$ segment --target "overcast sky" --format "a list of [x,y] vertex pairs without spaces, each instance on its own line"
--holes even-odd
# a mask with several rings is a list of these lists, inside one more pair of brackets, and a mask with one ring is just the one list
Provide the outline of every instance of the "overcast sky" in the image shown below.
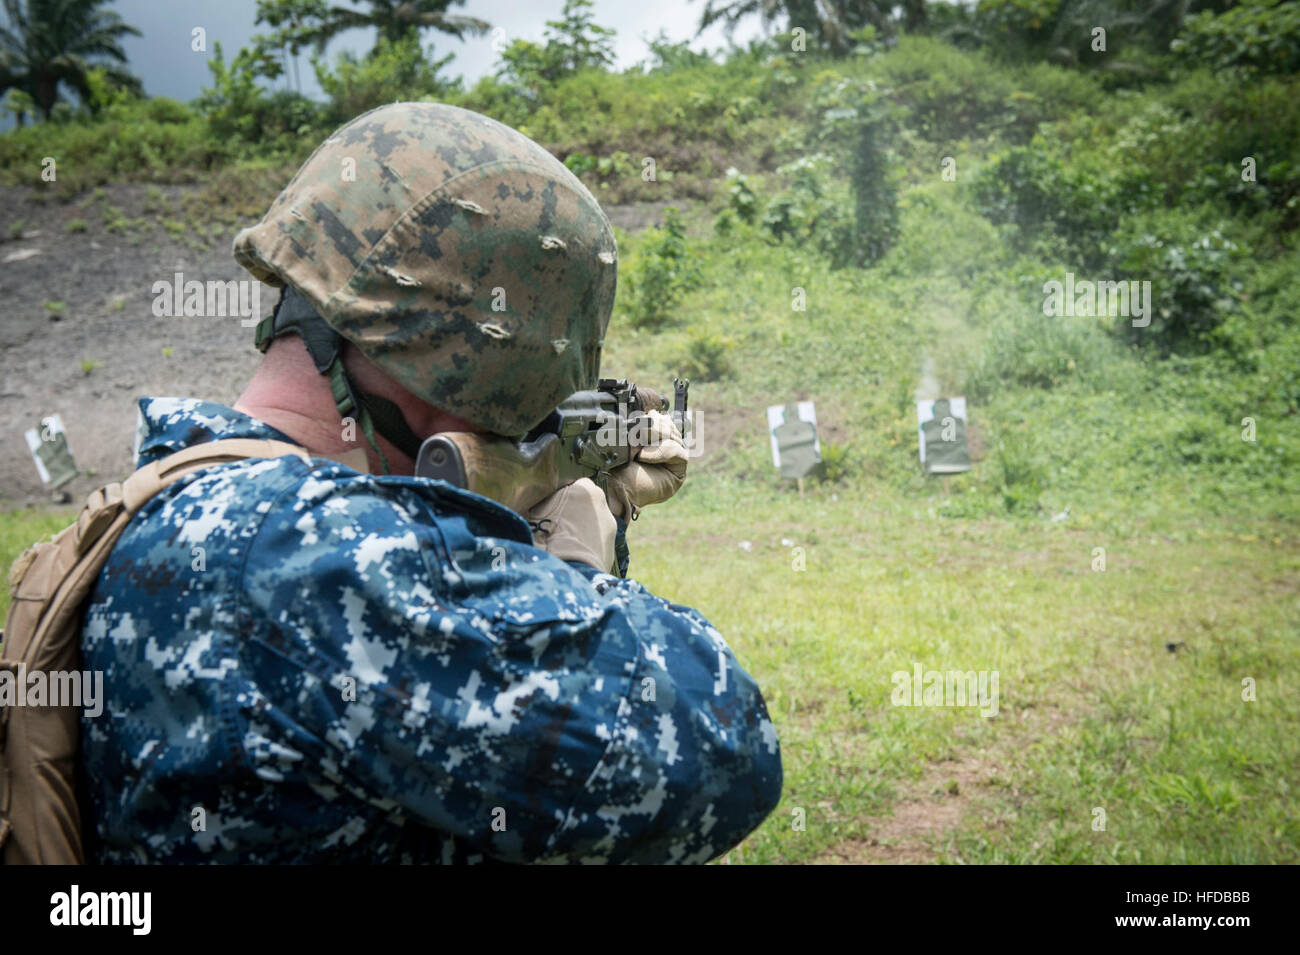
[[[111,6],[128,23],[141,30],[143,37],[127,37],[123,44],[132,70],[142,78],[147,94],[190,100],[211,80],[206,61],[220,41],[227,63],[255,32],[268,32],[266,27],[254,28],[256,0],[117,0]],[[663,30],[674,40],[691,40],[695,48],[712,50],[726,45],[726,34],[716,25],[695,41],[694,37],[705,0],[654,0],[595,0],[593,11],[595,23],[616,29],[615,48],[620,70],[648,57],[645,40]],[[506,43],[516,38],[542,40],[546,21],[560,18],[564,0],[469,0],[449,11],[479,17],[504,30]],[[461,41],[432,29],[421,33],[426,49],[432,43],[438,56],[453,52],[456,58],[444,71],[448,76],[463,75],[468,84],[495,69],[497,57],[492,49],[492,35]],[[330,58],[346,48],[364,54],[374,43],[374,31],[354,30],[340,36],[326,50]],[[300,57],[299,71],[303,92],[313,96],[320,95],[306,54]],[[761,33],[761,23],[756,17],[736,30],[735,38],[740,44]],[[195,26],[206,30],[207,53],[192,52],[191,39]]]

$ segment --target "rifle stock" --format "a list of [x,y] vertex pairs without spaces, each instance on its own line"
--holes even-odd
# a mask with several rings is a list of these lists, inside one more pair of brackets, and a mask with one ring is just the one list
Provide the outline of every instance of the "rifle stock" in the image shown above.
[[459,432],[436,434],[421,447],[416,474],[442,480],[498,502],[522,514],[551,494],[562,484],[560,462],[562,444],[555,434],[544,434],[534,441],[522,445],[500,436]]

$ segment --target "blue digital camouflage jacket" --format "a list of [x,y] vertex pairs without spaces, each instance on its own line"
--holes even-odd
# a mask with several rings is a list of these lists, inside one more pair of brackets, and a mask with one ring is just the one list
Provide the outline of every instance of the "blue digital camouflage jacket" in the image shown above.
[[[435,480],[364,475],[326,459],[256,459],[205,469],[156,495],[129,524],[97,582],[83,624],[84,667],[104,671],[105,711],[81,722],[88,861],[177,863],[402,862],[705,862],[737,843],[777,805],[782,779],[778,740],[758,688],[715,629],[697,612],[657,597],[638,584],[535,549],[528,524],[509,508]],[[258,421],[221,405],[189,399],[141,399],[140,466],[200,442],[229,437],[292,439]]]

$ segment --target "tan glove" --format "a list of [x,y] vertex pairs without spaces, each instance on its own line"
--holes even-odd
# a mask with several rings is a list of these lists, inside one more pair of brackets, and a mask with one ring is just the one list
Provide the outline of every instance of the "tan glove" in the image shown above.
[[684,481],[688,462],[687,450],[680,432],[670,416],[657,411],[649,411],[644,414],[650,420],[643,430],[639,422],[629,425],[632,439],[644,441],[641,447],[636,448],[629,464],[610,473],[607,483],[607,495],[610,512],[623,521],[634,519],[642,507],[667,500],[680,489]]
[[617,525],[601,489],[591,479],[583,478],[560,489],[537,504],[524,516],[534,528],[534,541],[536,546],[561,559],[584,562],[607,574],[615,567],[615,540]]

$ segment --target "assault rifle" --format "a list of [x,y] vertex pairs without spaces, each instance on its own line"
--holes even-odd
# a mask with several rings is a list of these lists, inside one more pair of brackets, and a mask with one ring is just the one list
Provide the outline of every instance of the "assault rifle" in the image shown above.
[[[654,391],[622,379],[601,379],[595,390],[579,391],[570,396],[519,442],[499,436],[461,432],[436,434],[423,441],[414,467],[417,476],[439,479],[497,501],[522,514],[558,489],[587,476],[604,489],[608,473],[629,463],[642,441],[637,419],[646,411],[670,412],[668,400]],[[675,378],[671,417],[685,438],[687,430],[687,396],[689,380]]]

